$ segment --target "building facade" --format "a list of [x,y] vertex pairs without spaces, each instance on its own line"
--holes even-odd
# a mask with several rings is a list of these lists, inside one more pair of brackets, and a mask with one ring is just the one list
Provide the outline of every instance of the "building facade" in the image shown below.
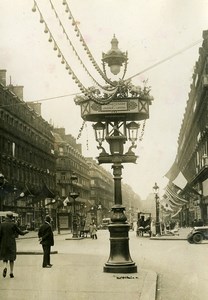
[[[79,224],[83,223],[88,209],[90,196],[90,178],[89,167],[88,163],[86,159],[82,154],[81,144],[77,144],[75,139],[71,134],[66,134],[64,128],[54,128],[53,132],[55,140],[55,151],[57,159],[56,162],[56,175],[57,195],[64,205],[59,208],[59,214],[66,214],[67,220],[68,225],[64,225],[60,224],[61,229],[63,226],[71,228],[72,224],[73,204],[73,200],[70,196],[70,193],[77,192],[79,196],[76,201],[76,213],[78,217],[78,222]],[[74,185],[72,178],[75,173],[77,177],[76,185]]]
[[114,202],[114,187],[113,178],[111,174],[111,173],[106,170],[101,166],[93,159],[91,158],[87,158],[88,166],[89,164],[90,180],[90,194],[91,210],[92,220],[93,218],[98,225],[102,224],[102,219],[110,217],[110,212]]
[[8,190],[1,189],[1,210],[13,210],[19,213],[24,224],[33,224],[36,207],[38,215],[40,214],[38,207],[42,199],[41,195],[43,188],[47,187],[48,191],[55,191],[56,187],[55,176],[55,166],[56,160],[54,154],[54,139],[51,126],[27,103],[23,101],[23,87],[20,86],[6,85],[6,70],[0,70],[0,170],[7,182]]
[[[189,226],[192,224],[194,219],[203,219],[204,223],[208,223],[208,31],[204,31],[202,45],[199,50],[199,57],[197,62],[196,62],[189,93],[186,107],[178,139],[178,149],[176,158],[171,172],[169,172],[169,178],[171,182],[179,182],[175,185],[178,185],[180,189],[179,193],[183,198],[187,200],[187,204],[179,201],[178,203],[180,210],[180,223]],[[177,179],[181,178],[180,182]],[[186,180],[184,185],[184,179]]]

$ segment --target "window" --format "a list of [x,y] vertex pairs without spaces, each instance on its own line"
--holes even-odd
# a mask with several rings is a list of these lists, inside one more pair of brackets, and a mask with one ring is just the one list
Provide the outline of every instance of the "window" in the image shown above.
[[59,154],[62,155],[64,154],[64,150],[63,147],[59,147]]

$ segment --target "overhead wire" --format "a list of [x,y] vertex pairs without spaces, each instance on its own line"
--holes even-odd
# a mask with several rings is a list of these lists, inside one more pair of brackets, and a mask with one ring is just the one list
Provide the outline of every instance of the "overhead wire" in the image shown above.
[[[202,39],[200,39],[192,44],[171,55],[146,68],[132,76],[125,80],[126,81],[131,80],[131,79],[140,75],[152,69],[161,64],[162,64],[167,61],[170,60],[176,56],[180,55],[181,54],[186,51],[195,46],[201,42],[202,42]],[[61,98],[72,96],[75,96],[81,94],[80,92],[78,93],[69,94],[58,96],[52,97],[35,100],[26,102],[27,103],[31,103],[48,101]],[[0,107],[9,106],[11,105],[9,104],[10,105],[1,105]],[[22,104],[26,104],[24,103],[17,103],[17,105]],[[14,105],[15,104],[10,104],[12,105]]]
[[179,55],[193,47],[203,41],[202,40],[201,38],[200,40],[199,40],[184,48],[169,56],[164,59],[161,60],[146,68],[132,76],[125,80],[126,81],[128,81],[142,74],[147,71],[152,69],[161,64],[173,58],[174,57]]
[[[202,42],[202,39],[199,40],[184,48],[169,56],[146,68],[132,76],[125,80],[126,81],[128,81],[135,77],[136,77],[156,67],[177,56],[181,54],[186,51],[195,46],[201,42]],[[69,95],[63,95],[65,96],[60,96],[52,98],[50,99],[53,99],[61,97],[66,97]],[[76,95],[81,94],[79,93],[75,94],[73,95]],[[40,99],[39,101],[41,101]]]
[[[66,38],[75,54],[79,61],[81,65],[84,69],[88,75],[93,81],[94,83],[106,92],[110,94],[110,92],[114,92],[116,89],[116,87],[115,87],[111,90],[105,88],[91,75],[86,66],[82,60],[80,56],[76,50],[64,27],[64,26],[51,0],[49,0],[51,5],[52,10],[53,10],[55,15],[59,22],[59,24],[61,27]],[[78,38],[81,35],[80,30],[77,34]],[[106,81],[104,77],[103,79]],[[74,20],[73,16],[72,17]]]
[[63,0],[63,5],[66,6],[65,12],[70,14],[68,18],[72,20],[72,26],[74,26],[75,33],[76,31],[77,33],[77,37],[79,37],[79,40],[81,43],[89,58],[96,70],[101,76],[104,80],[112,86],[114,86],[113,82],[107,77],[101,69],[98,64],[94,58],[85,41],[84,38],[81,33],[77,23],[72,13],[66,0]]
[[78,78],[75,73],[72,69],[68,63],[59,47],[56,45],[58,45],[49,28],[46,22],[43,18],[42,12],[41,11],[36,1],[34,0],[34,5],[32,9],[33,12],[35,12],[37,7],[37,9],[40,15],[40,23],[44,23],[45,24],[45,28],[44,32],[50,34],[49,41],[50,42],[54,42],[56,46],[57,47],[53,49],[56,50],[58,50],[58,57],[61,57],[62,59],[61,63],[66,65],[66,69],[70,71],[67,72],[72,76],[72,78],[78,86],[82,92],[86,92],[87,90]]

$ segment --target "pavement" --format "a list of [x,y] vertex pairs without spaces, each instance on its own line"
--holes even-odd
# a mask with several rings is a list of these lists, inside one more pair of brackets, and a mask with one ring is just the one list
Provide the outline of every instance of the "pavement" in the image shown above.
[[154,240],[181,240],[183,241],[187,239],[187,237],[188,233],[193,229],[190,227],[183,227],[185,228],[181,227],[183,228],[179,228],[177,232],[176,230],[174,234],[168,233],[158,236],[153,236],[149,239]]
[[[15,278],[11,279],[8,275],[6,278],[0,277],[0,299],[5,300],[43,300],[47,299],[54,300],[66,300],[131,300],[135,299],[140,300],[155,300],[157,287],[157,275],[155,271],[138,268],[138,273],[124,274],[103,273],[103,267],[107,259],[100,255],[96,251],[92,254],[85,252],[84,256],[79,250],[70,254],[57,251],[51,251],[53,267],[49,269],[40,268],[42,260],[42,252],[38,240],[37,243],[25,243],[23,239],[37,239],[37,233],[38,232],[29,232],[26,236],[17,238],[18,257],[15,263]],[[172,240],[179,239],[184,240],[190,229],[182,228],[177,236],[166,236],[152,237],[153,240]],[[70,238],[70,234],[62,232],[60,235],[55,230],[54,234],[60,242]],[[78,247],[74,249],[80,249],[80,243],[87,242],[85,238],[83,241],[72,240],[66,242],[72,247]],[[3,265],[1,261],[0,270]],[[31,251],[31,244],[33,245]]]

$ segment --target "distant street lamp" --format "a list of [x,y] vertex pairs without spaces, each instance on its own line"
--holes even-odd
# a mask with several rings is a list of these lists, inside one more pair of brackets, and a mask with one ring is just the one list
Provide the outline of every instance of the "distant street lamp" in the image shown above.
[[[149,118],[149,106],[152,102],[153,98],[149,95],[150,89],[145,86],[143,90],[139,87],[133,86],[129,80],[123,80],[127,67],[127,53],[121,51],[118,47],[118,41],[114,35],[111,43],[112,47],[107,53],[103,53],[102,59],[103,63],[103,68],[106,82],[109,83],[102,95],[94,87],[87,89],[83,96],[78,95],[75,99],[75,103],[81,106],[81,115],[84,120],[94,122],[93,126],[95,133],[95,138],[99,145],[97,148],[102,150],[97,158],[99,163],[111,163],[114,177],[114,204],[112,208],[111,223],[108,228],[110,232],[110,253],[109,258],[104,267],[104,272],[115,273],[133,273],[137,272],[137,267],[130,257],[129,246],[129,239],[128,234],[130,226],[127,222],[127,218],[125,214],[125,208],[122,203],[121,179],[123,163],[136,163],[137,157],[131,149],[136,148],[136,142],[140,125],[134,121],[141,121]],[[111,71],[114,75],[118,74],[122,65],[124,64],[124,73],[123,78],[118,81],[112,81],[106,76],[105,63],[109,66]],[[126,153],[124,150],[124,145],[128,140],[132,143]],[[106,141],[109,145],[109,154],[101,144]]]
[[73,200],[73,205],[72,222],[72,238],[78,238],[78,226],[77,222],[76,207],[76,199],[79,195],[80,194],[74,191],[74,187],[77,183],[78,182],[78,178],[75,173],[72,173],[71,177],[71,181],[72,191],[70,192],[70,196]]
[[160,211],[160,203],[158,194],[159,192],[159,188],[156,182],[155,185],[153,187],[153,191],[155,195],[156,211],[156,225],[155,223],[156,231],[156,235],[161,235],[160,224],[160,215],[159,217]]
[[3,174],[1,172],[0,175],[0,211],[4,210],[3,209],[3,206],[4,192],[5,178]]
[[17,206],[17,196],[16,198],[17,189],[15,185],[13,189],[14,201],[14,210],[16,213],[18,209]]

